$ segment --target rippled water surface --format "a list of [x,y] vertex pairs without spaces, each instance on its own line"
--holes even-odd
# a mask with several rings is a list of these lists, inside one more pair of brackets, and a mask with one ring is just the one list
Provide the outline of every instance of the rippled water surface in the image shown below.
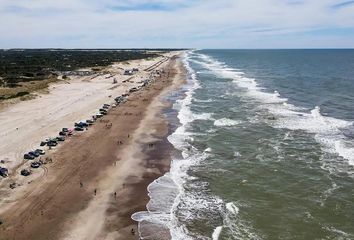
[[171,172],[153,183],[152,200],[157,206],[148,214],[143,215],[146,221],[170,230],[173,239],[354,239],[354,51],[350,50],[203,50],[191,52],[186,56],[185,63],[189,71],[188,83],[175,99],[174,109],[180,122],[169,140],[181,154],[174,154]]

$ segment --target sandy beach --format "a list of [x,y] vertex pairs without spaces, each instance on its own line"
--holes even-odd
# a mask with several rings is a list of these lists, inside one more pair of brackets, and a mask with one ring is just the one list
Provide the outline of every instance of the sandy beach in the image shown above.
[[[161,99],[166,93],[177,88],[184,82],[185,76],[182,64],[178,58],[176,52],[171,52],[162,57],[146,60],[138,60],[114,64],[105,70],[110,74],[82,77],[72,77],[69,81],[51,84],[48,94],[41,94],[35,99],[8,106],[0,111],[0,155],[10,172],[9,177],[0,181],[0,217],[3,222],[0,226],[0,239],[139,239],[135,222],[130,218],[132,213],[143,210],[148,200],[146,186],[169,169],[169,155],[166,149],[168,145],[163,139],[169,129],[160,111],[168,105]],[[73,127],[74,122],[89,118],[96,113],[102,104],[114,102],[114,97],[121,95],[133,88],[141,85],[143,80],[148,78],[155,79],[141,90],[131,93],[126,102],[115,108],[110,108],[109,113],[84,132],[77,132],[52,150],[46,149],[46,157],[51,160],[27,177],[21,176],[19,170],[30,167],[28,161],[23,161],[23,154],[39,147],[39,143],[46,138],[57,135],[59,130],[64,127]],[[122,75],[123,69],[138,68],[139,72],[132,76]],[[16,183],[16,188],[9,189],[10,183]],[[160,70],[161,74],[152,76],[156,70]],[[118,83],[112,83],[114,77]]]

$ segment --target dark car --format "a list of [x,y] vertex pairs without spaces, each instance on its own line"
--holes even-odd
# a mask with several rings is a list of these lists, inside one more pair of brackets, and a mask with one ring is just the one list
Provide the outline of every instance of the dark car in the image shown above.
[[41,165],[41,163],[39,162],[32,162],[31,165],[32,168],[39,168]]
[[139,90],[135,87],[131,88],[129,91],[130,93],[138,91]]
[[44,146],[48,144],[47,143],[46,141],[41,141],[40,146]]
[[37,149],[34,151],[41,155],[44,155],[45,153],[45,151],[41,149]]
[[59,141],[65,141],[65,137],[63,136],[59,136],[55,138]]
[[124,99],[124,98],[120,96],[120,97],[115,98],[115,101],[118,103],[122,102]]
[[0,176],[5,177],[9,176],[8,175],[8,169],[6,168],[0,167]]
[[48,146],[53,147],[51,146],[56,146],[58,144],[57,141],[53,140],[49,140],[47,143]]
[[75,131],[84,131],[84,128],[80,127],[75,127]]
[[62,136],[66,136],[67,132],[64,132],[62,131],[58,133],[60,134],[58,135]]
[[80,123],[75,123],[75,125],[73,126],[78,127],[83,127],[81,128],[85,127],[88,127],[88,124],[85,122],[78,122]]
[[62,132],[68,132],[69,131],[68,128],[62,128]]
[[31,173],[32,172],[26,169],[22,169],[24,170],[21,170],[20,174],[23,176],[29,176]]
[[27,153],[25,154],[24,155],[24,159],[31,160],[33,160],[35,157],[34,156]]
[[99,110],[100,114],[105,115],[107,115],[107,111],[103,109],[101,109]]
[[39,153],[34,151],[30,151],[29,153],[28,151],[28,154],[34,156],[35,157],[39,157],[40,154]]

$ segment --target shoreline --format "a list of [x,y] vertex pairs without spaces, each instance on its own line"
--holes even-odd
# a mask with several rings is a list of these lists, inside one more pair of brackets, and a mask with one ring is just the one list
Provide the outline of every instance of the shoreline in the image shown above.
[[[35,237],[35,239],[136,239],[136,235],[130,233],[133,221],[130,217],[132,213],[143,210],[148,200],[146,187],[150,180],[159,176],[169,169],[169,160],[166,155],[160,155],[160,160],[155,161],[149,155],[153,149],[146,149],[146,144],[154,141],[154,148],[160,147],[159,139],[167,135],[167,124],[162,115],[161,110],[166,107],[166,103],[162,101],[161,97],[168,92],[181,85],[183,81],[180,65],[178,72],[162,80],[147,86],[143,91],[135,93],[127,102],[108,115],[106,119],[112,122],[113,126],[108,135],[97,130],[104,128],[104,123],[98,123],[87,133],[74,137],[62,146],[58,148],[60,152],[53,152],[54,165],[48,167],[48,172],[42,179],[41,190],[35,187],[38,183],[31,184],[32,191],[25,199],[19,200],[3,215],[4,223],[0,227],[0,235],[5,236],[5,239],[25,239],[29,237]],[[130,137],[124,137],[123,146],[116,147],[116,143],[111,146],[93,146],[101,150],[105,153],[90,152],[91,148],[84,143],[97,142],[98,137],[117,139],[111,132],[117,130],[121,135],[125,132],[134,132]],[[95,166],[94,170],[82,165],[72,169],[67,164],[74,166],[74,160],[72,149],[84,149],[88,152],[84,154],[74,153],[85,164],[96,164],[95,159],[104,159],[104,166]],[[114,118],[134,118],[127,126],[115,126]],[[100,216],[105,223],[97,227],[97,220]],[[73,202],[79,198],[80,202],[68,207],[67,202]],[[54,166],[57,171],[56,178],[51,175],[51,171]],[[81,181],[85,182],[83,192],[77,184]],[[10,210],[20,204],[20,209],[14,212]],[[97,196],[92,196],[93,189],[98,189]],[[136,206],[132,206],[132,199],[138,199]],[[58,185],[56,181],[63,176],[63,182]],[[112,199],[112,192],[117,192],[116,199]],[[50,188],[55,186],[57,192],[53,193]],[[42,228],[52,230],[44,234]],[[21,215],[22,220],[18,223],[16,219]],[[145,154],[140,154],[145,144]],[[21,236],[18,235],[19,226],[22,231]],[[134,169],[132,174],[124,171]],[[175,75],[179,75],[180,80],[175,80]],[[117,161],[112,161],[112,156],[116,157]],[[59,214],[58,206],[64,214]],[[132,166],[131,160],[137,158]],[[144,113],[144,118],[140,117],[142,114],[141,109]],[[81,140],[74,142],[75,137]],[[140,100],[141,105],[135,105]],[[114,165],[114,169],[108,165]],[[76,186],[70,186],[74,182]],[[62,169],[71,170],[67,172]],[[48,220],[43,222],[42,218]],[[116,230],[119,224],[119,231]],[[111,179],[115,179],[114,184]],[[63,215],[61,219],[58,215]]]
[[[74,77],[68,82],[62,82],[50,85],[49,93],[41,94],[35,99],[17,103],[0,110],[0,166],[9,169],[9,178],[0,178],[0,216],[4,209],[4,203],[10,202],[17,198],[9,196],[21,190],[23,186],[41,176],[45,174],[45,169],[40,168],[27,177],[23,178],[20,174],[21,168],[25,168],[30,169],[29,162],[23,159],[24,153],[39,148],[49,153],[55,151],[57,147],[51,150],[46,147],[40,147],[39,143],[45,139],[56,136],[62,128],[73,126],[73,123],[80,120],[89,118],[96,113],[102,104],[113,101],[112,96],[119,96],[140,85],[143,78],[144,79],[154,78],[153,71],[143,71],[143,69],[177,53],[169,53],[168,55],[155,59],[137,60],[121,63],[116,63],[109,67],[110,73],[106,76],[94,76]],[[123,73],[125,68],[135,68],[141,69],[139,73],[126,77]],[[9,189],[8,186],[15,181],[17,185],[15,189]],[[113,78],[116,78],[116,83],[112,82]]]

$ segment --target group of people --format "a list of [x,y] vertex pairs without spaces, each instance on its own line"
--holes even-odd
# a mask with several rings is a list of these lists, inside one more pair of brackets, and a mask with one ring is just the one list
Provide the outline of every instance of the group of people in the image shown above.
[[[95,188],[94,191],[94,196],[98,195],[97,194],[97,188]],[[80,188],[83,188],[84,186],[82,182],[80,180]],[[117,192],[114,192],[113,195],[115,199],[117,196]],[[124,187],[124,184],[123,185]]]

